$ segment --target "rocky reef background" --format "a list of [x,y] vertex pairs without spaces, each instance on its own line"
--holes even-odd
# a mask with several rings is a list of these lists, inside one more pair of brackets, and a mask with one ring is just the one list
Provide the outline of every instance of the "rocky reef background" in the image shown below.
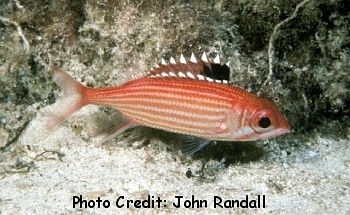
[[[50,79],[48,72],[49,64],[57,64],[74,74],[80,80],[93,87],[115,85],[121,76],[128,76],[128,72],[137,70],[145,72],[163,57],[167,59],[171,56],[178,57],[181,52],[187,57],[193,52],[198,55],[205,51],[212,58],[218,53],[224,61],[230,62],[232,74],[231,79],[232,84],[239,86],[276,102],[286,114],[293,127],[294,133],[308,133],[313,130],[321,130],[326,135],[343,136],[348,134],[350,105],[349,16],[349,10],[346,5],[347,1],[310,1],[301,7],[294,18],[284,24],[275,32],[276,25],[292,15],[299,1],[176,1],[96,1],[56,1],[34,0],[25,2],[15,1],[3,1],[0,6],[0,57],[1,88],[0,93],[0,110],[1,147],[12,141],[29,121],[33,118],[39,109],[54,102],[57,88]],[[272,42],[274,48],[273,73],[272,79],[266,82],[269,74],[269,44],[273,33],[277,34]]]

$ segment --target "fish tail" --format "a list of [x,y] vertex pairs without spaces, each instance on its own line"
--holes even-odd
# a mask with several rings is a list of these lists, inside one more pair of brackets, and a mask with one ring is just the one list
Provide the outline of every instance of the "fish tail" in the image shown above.
[[67,73],[61,69],[54,65],[51,68],[50,72],[53,80],[62,90],[64,94],[63,99],[56,104],[54,108],[53,115],[49,117],[46,123],[46,129],[50,130],[51,129],[59,125],[72,114],[81,108],[89,103],[85,96],[87,91],[91,89],[83,85],[77,81],[71,76]]

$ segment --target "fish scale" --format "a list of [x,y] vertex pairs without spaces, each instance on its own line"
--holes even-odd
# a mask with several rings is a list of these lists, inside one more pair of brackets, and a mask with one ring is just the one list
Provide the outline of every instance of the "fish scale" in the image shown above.
[[[129,84],[125,86],[121,86],[119,90],[111,89],[113,92],[104,91],[100,92],[92,91],[86,98],[92,101],[96,104],[106,104],[120,111],[125,117],[134,119],[138,123],[164,130],[181,133],[187,133],[189,130],[191,134],[201,135],[202,137],[213,138],[213,125],[218,124],[219,119],[223,118],[222,113],[227,112],[232,105],[228,102],[230,98],[224,99],[223,95],[218,95],[215,90],[208,90],[213,88],[212,84],[217,85],[217,84],[205,82],[200,84],[197,88],[192,86],[188,89],[183,89],[184,84],[175,79],[170,85],[158,84],[164,82],[161,77],[157,80],[145,81],[143,86],[137,83],[137,88]],[[168,105],[170,101],[173,105]],[[204,136],[205,132],[209,135]],[[96,98],[102,98],[98,101]],[[206,84],[210,86],[202,86]]]
[[[205,139],[202,143],[206,144],[211,140],[240,141],[247,141],[272,138],[289,132],[290,126],[276,105],[269,101],[237,87],[230,86],[223,80],[218,80],[214,77],[228,77],[227,66],[220,66],[218,57],[214,62],[209,62],[206,56],[202,56],[202,59],[197,59],[192,55],[189,63],[181,54],[179,63],[172,58],[169,65],[162,59],[162,65],[158,65],[145,76],[127,82],[119,86],[93,89],[84,86],[62,70],[53,65],[51,72],[53,79],[66,93],[65,98],[56,109],[53,117],[48,120],[47,127],[52,128],[59,124],[70,115],[85,105],[92,104],[104,105],[117,109],[126,120],[115,128],[108,138],[118,134],[131,127],[141,125]],[[196,138],[189,138],[190,147],[186,147],[191,153],[202,148],[203,144],[197,145]],[[213,76],[209,77],[204,74],[204,70]]]

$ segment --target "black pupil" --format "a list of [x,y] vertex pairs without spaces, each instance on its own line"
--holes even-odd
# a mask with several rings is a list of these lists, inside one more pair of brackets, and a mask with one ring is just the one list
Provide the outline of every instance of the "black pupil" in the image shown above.
[[271,124],[271,122],[269,118],[267,117],[262,117],[259,122],[259,126],[262,128],[268,128]]

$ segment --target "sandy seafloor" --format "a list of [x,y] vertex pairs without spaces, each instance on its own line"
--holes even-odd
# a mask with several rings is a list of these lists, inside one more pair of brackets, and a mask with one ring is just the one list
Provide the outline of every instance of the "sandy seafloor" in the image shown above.
[[[45,132],[44,128],[47,112],[50,107],[44,108],[30,124],[16,143],[23,147],[21,162],[31,164],[33,168],[27,173],[12,173],[2,174],[0,180],[0,207],[1,214],[251,214],[350,214],[350,208],[350,161],[349,157],[350,151],[348,140],[335,140],[316,137],[309,151],[302,152],[299,156],[308,157],[292,162],[269,162],[265,160],[243,164],[233,164],[225,167],[216,173],[215,180],[209,181],[201,181],[196,177],[186,177],[186,172],[189,168],[194,172],[201,168],[200,161],[182,162],[177,153],[149,148],[151,146],[131,147],[122,142],[109,146],[98,146],[84,141],[72,131],[69,126],[71,122],[82,120],[88,122],[90,114],[99,110],[96,106],[89,106],[81,110],[66,123],[55,130],[50,132]],[[266,201],[266,208],[254,209],[243,209],[213,208],[213,196],[219,196],[223,199],[243,199],[247,194],[251,199],[259,195],[265,195]],[[118,197],[123,196],[127,199],[146,199],[148,195],[155,196],[167,201],[167,207],[149,209],[125,208],[117,208],[115,204]],[[109,208],[73,208],[73,196],[79,195],[88,200],[98,199],[107,200],[112,204]],[[207,208],[188,209],[183,207],[175,209],[172,205],[177,195],[190,199],[192,195],[197,199],[207,200]],[[55,154],[50,153],[39,155],[44,151],[54,150],[64,154],[61,158]],[[85,130],[92,129],[87,126]]]

